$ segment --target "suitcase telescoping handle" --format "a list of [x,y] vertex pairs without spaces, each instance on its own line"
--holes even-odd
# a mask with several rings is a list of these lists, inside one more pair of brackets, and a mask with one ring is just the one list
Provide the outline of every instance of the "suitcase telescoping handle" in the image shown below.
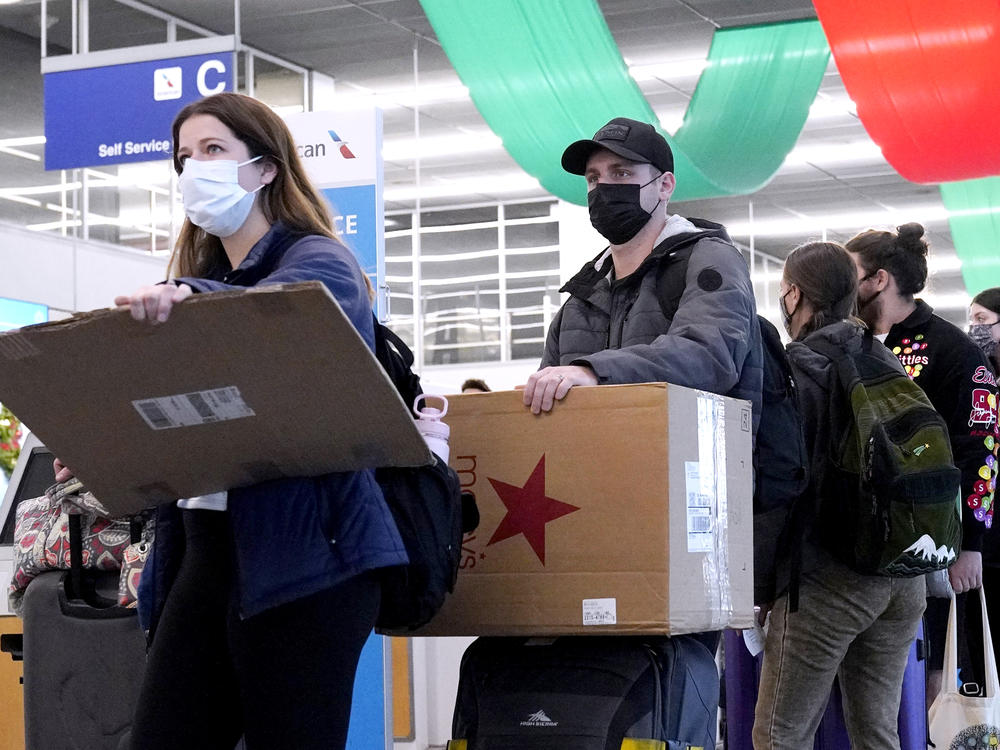
[[83,599],[82,573],[83,569],[82,552],[82,536],[81,515],[71,513],[68,517],[68,523],[70,547],[70,570],[67,593],[70,599]]
[[70,548],[70,569],[63,579],[63,585],[59,598],[60,609],[65,615],[81,619],[111,619],[136,617],[137,609],[118,606],[117,599],[105,596],[97,590],[96,577],[100,575],[101,571],[90,571],[93,575],[85,575],[83,564],[83,547],[82,518],[81,514],[68,514],[68,525]]

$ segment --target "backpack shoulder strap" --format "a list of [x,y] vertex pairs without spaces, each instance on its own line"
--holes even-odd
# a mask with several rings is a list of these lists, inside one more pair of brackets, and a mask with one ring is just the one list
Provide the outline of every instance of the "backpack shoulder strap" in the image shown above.
[[376,353],[390,346],[399,354],[408,368],[413,366],[415,359],[414,355],[410,349],[402,339],[393,331],[379,321],[373,312],[373,324],[375,335]]
[[656,269],[656,293],[660,308],[664,315],[668,320],[673,318],[678,308],[685,288],[686,274],[686,269],[696,242],[703,237],[705,233],[691,233],[677,237],[677,241],[660,259]]
[[731,243],[728,233],[719,225],[710,225],[710,228],[705,228],[698,231],[675,235],[665,240],[656,247],[662,254],[656,269],[656,291],[661,311],[668,320],[673,318],[679,306],[685,287],[687,265],[697,242],[703,239],[716,238]]
[[375,349],[375,356],[387,374],[409,410],[412,410],[415,399],[423,393],[419,376],[412,369],[415,359],[414,354],[402,339],[393,331],[381,323],[373,312],[373,322]]
[[770,320],[758,314],[757,319],[761,334],[762,344],[766,355],[772,361],[780,364],[781,374],[786,382],[791,383],[793,375],[779,331]]

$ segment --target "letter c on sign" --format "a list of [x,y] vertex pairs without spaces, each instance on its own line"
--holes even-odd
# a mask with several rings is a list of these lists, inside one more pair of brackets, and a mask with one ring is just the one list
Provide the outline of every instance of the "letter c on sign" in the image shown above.
[[207,72],[212,71],[223,74],[226,72],[226,65],[220,60],[208,60],[199,67],[197,74],[197,86],[199,93],[203,96],[207,96],[225,91],[225,79],[220,80],[214,87],[209,87],[206,82]]

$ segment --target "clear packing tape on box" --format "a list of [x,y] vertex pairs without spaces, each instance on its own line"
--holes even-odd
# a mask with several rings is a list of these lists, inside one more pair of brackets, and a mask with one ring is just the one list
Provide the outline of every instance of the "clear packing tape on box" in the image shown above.
[[[728,622],[734,611],[730,590],[728,547],[728,514],[726,468],[726,446],[724,438],[725,404],[721,397],[714,397],[710,394],[698,394],[697,434],[699,462],[693,466],[687,465],[688,527],[688,551],[707,551],[703,565],[705,586],[714,605],[711,609],[715,615],[714,627],[721,628]],[[707,525],[707,533],[700,534],[698,529]]]

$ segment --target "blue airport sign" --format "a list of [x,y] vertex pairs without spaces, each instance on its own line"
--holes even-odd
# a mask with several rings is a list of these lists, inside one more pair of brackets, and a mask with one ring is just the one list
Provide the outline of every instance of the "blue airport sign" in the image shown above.
[[346,187],[324,188],[322,192],[331,206],[331,212],[335,228],[342,241],[354,252],[365,273],[372,277],[374,282],[379,270],[378,257],[378,227],[375,201],[376,185],[359,185]]
[[48,72],[44,73],[45,168],[49,170],[99,166],[166,159],[171,156],[171,124],[178,111],[188,103],[208,95],[234,89],[234,55],[232,51]]

